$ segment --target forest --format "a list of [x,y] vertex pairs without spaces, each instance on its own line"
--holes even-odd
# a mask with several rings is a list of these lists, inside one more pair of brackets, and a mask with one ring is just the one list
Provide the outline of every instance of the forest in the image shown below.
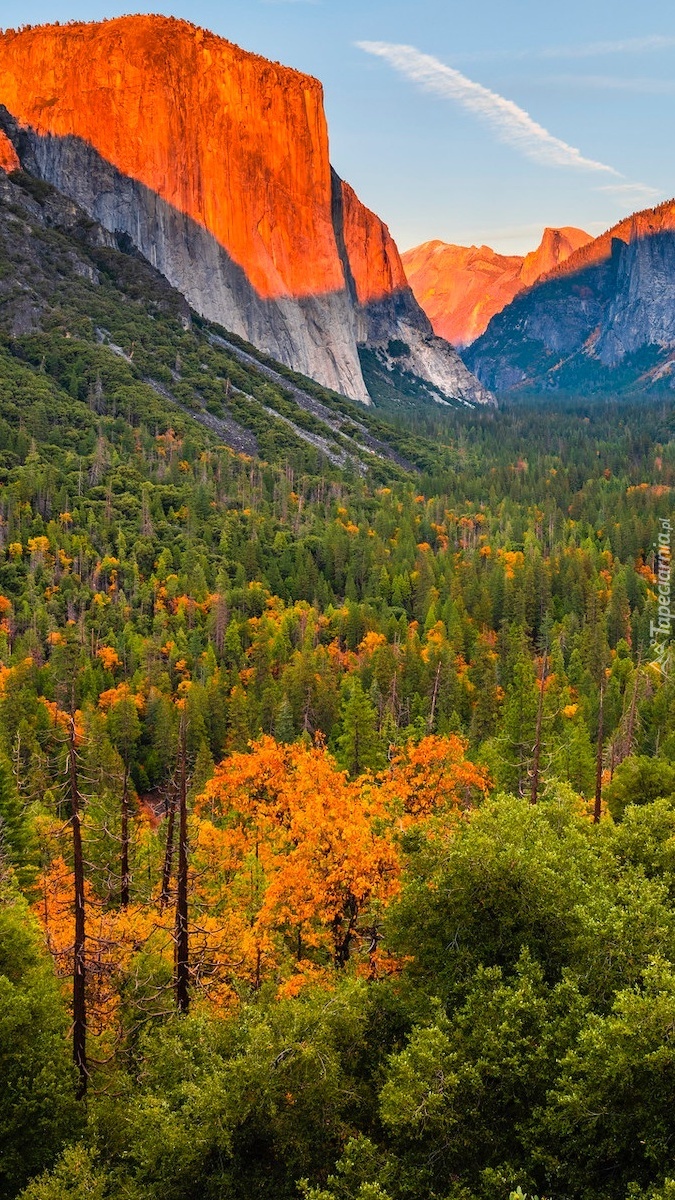
[[[675,473],[672,400],[549,398],[480,411],[393,400],[362,412],[186,313],[140,261],[76,237],[98,282],[63,265],[76,244],[52,224],[41,232],[52,283],[28,262],[36,294],[50,298],[38,328],[0,332],[0,893],[0,1197],[4,1200],[255,1200],[488,1200],[545,1196],[586,1200],[671,1200],[675,1192],[675,682],[660,625]],[[11,274],[16,237],[0,249],[0,277]],[[37,221],[43,194],[25,201]]]

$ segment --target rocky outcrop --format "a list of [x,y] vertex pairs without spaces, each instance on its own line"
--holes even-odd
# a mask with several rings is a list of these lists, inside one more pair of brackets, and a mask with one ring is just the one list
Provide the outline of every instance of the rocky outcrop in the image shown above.
[[566,262],[575,252],[591,243],[593,239],[588,233],[573,227],[564,227],[559,229],[545,228],[540,246],[525,256],[519,275],[521,286],[528,287],[547,274]]
[[526,256],[505,256],[497,253],[487,246],[461,247],[434,240],[404,253],[402,260],[408,279],[417,300],[429,318],[436,334],[461,347],[466,347],[484,332],[493,316],[504,309],[518,293],[554,268],[592,238],[579,229],[567,227],[560,229],[545,229],[540,247]]
[[20,166],[20,162],[14,146],[7,136],[0,129],[0,169],[8,173],[18,169]]
[[382,369],[390,374],[397,373],[418,379],[429,385],[426,391],[441,400],[451,398],[467,403],[492,403],[492,397],[479,385],[447,341],[435,335],[429,320],[415,299],[406,277],[400,254],[387,228],[379,218],[361,203],[351,187],[335,177],[334,219],[347,279],[355,310],[357,343],[375,354]]
[[[321,86],[316,80],[260,58],[186,22],[162,17],[126,17],[100,23],[38,27],[0,36],[0,122],[24,165],[71,197],[107,229],[123,233],[185,295],[192,307],[299,371],[338,391],[368,402],[357,346],[357,309],[334,224],[334,191]],[[369,292],[384,261],[394,264],[399,257],[386,230],[371,213],[366,220],[354,194],[347,218],[355,276]],[[396,290],[400,282],[395,274],[381,279],[381,287]],[[380,239],[382,254],[370,251]]]
[[408,290],[408,283],[398,250],[385,224],[372,212],[362,204],[351,187],[336,177],[334,182],[339,194],[336,200],[338,210],[334,218],[341,231],[348,275],[357,304],[362,308],[382,300],[396,292]]
[[670,358],[675,347],[675,201],[630,217],[573,254],[493,319],[484,335],[469,348],[464,357],[488,387],[504,392],[516,388],[557,388],[581,391],[596,389],[630,390],[672,381]]

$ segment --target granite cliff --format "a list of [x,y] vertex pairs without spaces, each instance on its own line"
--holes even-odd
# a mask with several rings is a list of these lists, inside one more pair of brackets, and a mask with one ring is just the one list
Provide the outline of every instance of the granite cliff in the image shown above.
[[654,385],[672,387],[675,380],[675,200],[627,218],[579,250],[515,300],[492,320],[485,333],[464,353],[467,362],[486,385],[502,392],[514,389],[536,389],[641,391]]
[[[196,310],[308,376],[353,398],[368,402],[358,348],[368,343],[372,309],[383,315],[377,331],[384,335],[387,310],[404,311],[410,342],[420,346],[416,363],[434,389],[472,401],[488,399],[451,347],[439,342],[408,288],[395,246],[386,228],[331,171],[322,88],[316,80],[249,53],[186,22],[162,17],[126,17],[99,23],[29,28],[0,36],[0,122],[4,135],[0,156],[16,154],[25,169],[57,187],[109,230],[125,234]],[[401,337],[398,318],[386,340]]]
[[493,316],[504,309],[517,294],[564,261],[580,247],[591,241],[591,236],[570,226],[560,229],[545,229],[540,247],[525,256],[499,254],[487,246],[462,247],[434,240],[403,253],[402,260],[408,281],[418,302],[429,318],[436,334],[462,348],[469,345],[484,332]]

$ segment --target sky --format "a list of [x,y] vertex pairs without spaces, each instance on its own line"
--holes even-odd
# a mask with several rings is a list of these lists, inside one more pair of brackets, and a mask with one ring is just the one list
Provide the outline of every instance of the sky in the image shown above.
[[188,19],[262,55],[317,76],[324,85],[334,167],[355,188],[362,200],[385,220],[402,250],[434,238],[463,245],[486,244],[504,253],[523,253],[538,244],[544,226],[576,225],[596,235],[629,213],[675,196],[675,4],[667,0],[566,0],[564,5],[542,0],[272,0],[53,0],[22,0],[20,6],[0,0],[0,26],[103,18],[130,12],[160,12]]

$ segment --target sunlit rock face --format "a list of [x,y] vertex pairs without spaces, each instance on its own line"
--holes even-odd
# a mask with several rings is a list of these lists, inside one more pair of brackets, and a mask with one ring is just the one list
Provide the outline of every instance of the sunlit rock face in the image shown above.
[[[335,177],[336,189],[334,219],[356,315],[356,333],[358,344],[373,349],[384,367],[401,369],[430,383],[440,394],[471,404],[492,403],[492,397],[476,380],[446,340],[435,335],[430,321],[418,304],[408,283],[399,252],[387,228],[379,218],[361,203],[351,187]],[[397,346],[403,350],[402,358],[391,352]]]
[[580,247],[592,240],[588,234],[571,226],[560,229],[545,229],[540,247],[526,256],[499,254],[487,246],[462,247],[438,241],[428,242],[402,254],[402,262],[415,297],[429,318],[435,333],[459,347],[466,347],[484,332],[493,316],[504,309],[518,293],[564,261]]
[[265,61],[186,23],[165,18],[131,17],[105,23],[43,27],[0,38],[0,100],[24,132],[24,152],[31,151],[40,174],[69,195],[106,226],[126,232],[146,257],[180,289],[198,311],[250,339],[289,364],[359,398],[366,398],[350,321],[349,307],[332,225],[330,163],[321,87],[315,80]]
[[182,292],[197,311],[246,338],[295,369],[354,398],[368,402],[358,354],[359,298],[379,290],[383,296],[407,286],[394,243],[379,219],[366,211],[349,188],[346,220],[352,276],[347,279],[344,253],[335,230],[335,194],[321,84],[317,80],[246,52],[219,37],[172,18],[132,16],[99,23],[43,26],[0,36],[0,99],[3,127],[24,166],[55,185],[109,229],[127,234],[137,248]]
[[545,228],[540,246],[525,256],[520,273],[520,279],[524,287],[528,287],[560,265],[564,264],[576,251],[591,243],[593,239],[588,233],[573,227],[564,227],[560,229]]
[[381,300],[397,291],[408,289],[408,283],[398,250],[386,226],[379,218],[362,204],[351,187],[342,181],[336,181],[341,190],[342,224],[345,248],[348,258],[349,270],[353,279],[356,300],[361,307]]
[[520,295],[492,321],[484,334],[466,352],[466,361],[487,386],[502,391],[525,387],[577,390],[611,388],[644,390],[653,385],[672,386],[675,381],[673,355],[675,348],[675,201],[631,216],[572,254]]
[[20,164],[18,156],[12,143],[6,135],[0,130],[0,169],[8,173],[19,168]]

